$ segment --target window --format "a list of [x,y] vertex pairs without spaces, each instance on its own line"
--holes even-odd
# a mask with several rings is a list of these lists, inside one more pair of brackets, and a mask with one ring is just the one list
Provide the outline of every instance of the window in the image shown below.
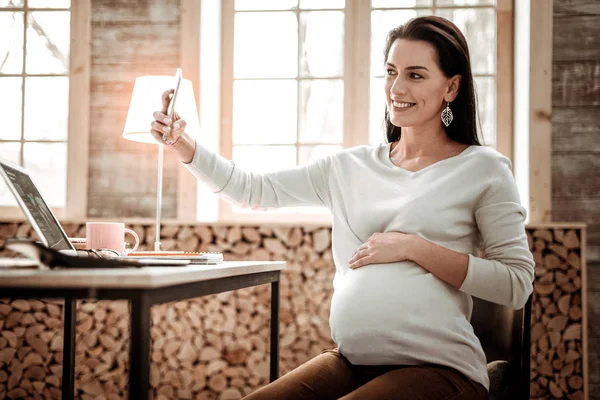
[[[73,64],[70,56],[72,28],[82,29],[90,21],[83,18],[90,4],[87,0],[71,5],[71,0],[0,0],[0,106],[6,117],[0,138],[0,157],[23,166],[30,171],[42,194],[59,217],[64,216],[67,202],[84,204],[87,178],[78,182],[80,189],[67,191],[69,169],[87,170],[81,165],[68,165],[71,155],[68,144],[73,133],[69,131],[74,119],[81,120],[88,112],[79,113],[80,109],[85,111],[87,95],[75,97],[76,91],[89,91],[83,80],[76,88],[70,87],[70,74]],[[14,216],[14,208],[17,204],[4,182],[0,182],[0,215],[5,216]],[[87,137],[87,130],[77,131],[77,144]],[[82,66],[87,65],[87,51],[82,51],[76,58],[85,60]],[[87,30],[83,30],[80,40],[86,45]],[[89,69],[80,68],[79,76],[89,73]],[[79,106],[69,108],[70,103],[80,101]],[[85,146],[78,151],[88,151]]]
[[[0,13],[0,105],[7,117],[0,141],[0,152],[2,158],[24,166],[30,171],[50,205],[56,207],[64,207],[66,203],[66,183],[68,120],[70,13],[70,0],[57,1],[29,0],[25,6],[22,0],[5,0]],[[0,206],[17,204],[4,184],[0,193]]]
[[[232,98],[231,102],[223,102],[223,113],[230,113],[232,123],[223,129],[223,144],[228,141],[230,154],[225,154],[226,149],[221,147],[224,156],[232,158],[241,168],[262,172],[305,164],[318,158],[341,150],[343,145],[344,89],[344,54],[345,4],[343,0],[314,1],[270,1],[237,0],[232,10],[223,10],[227,14],[232,13],[234,18],[223,22],[224,29],[233,28],[231,47],[224,43],[223,52],[232,51],[232,79],[229,93],[223,93],[223,99]],[[263,219],[268,215],[279,220],[328,220],[327,210],[319,207],[288,208],[263,212],[245,210],[222,202],[220,215],[222,219],[244,220]],[[231,7],[232,2],[224,2],[224,7]]]
[[[506,42],[512,43],[512,24],[497,24],[499,17],[505,22],[507,13],[512,16],[510,0],[234,0],[222,2],[220,70],[220,152],[244,168],[255,171],[266,171],[304,164],[320,157],[360,144],[378,144],[384,142],[383,131],[384,100],[383,87],[383,48],[387,31],[414,17],[424,15],[440,15],[453,21],[465,35],[469,46],[478,99],[478,114],[480,131],[485,144],[494,147],[503,146],[512,136],[512,103],[502,87],[511,87],[512,49]],[[323,222],[324,210],[312,207],[261,212],[242,210],[221,201],[219,219],[224,221],[293,222]],[[503,104],[502,110],[496,110],[499,103]]]

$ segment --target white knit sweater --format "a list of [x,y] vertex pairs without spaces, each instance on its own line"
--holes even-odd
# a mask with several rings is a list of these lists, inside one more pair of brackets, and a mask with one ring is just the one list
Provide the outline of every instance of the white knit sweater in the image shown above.
[[[528,246],[524,225],[526,210],[522,207],[511,171],[509,160],[491,148],[472,145],[458,155],[442,160],[415,172],[395,166],[389,158],[390,144],[354,147],[307,165],[265,174],[249,172],[236,167],[234,163],[210,152],[197,142],[193,161],[186,166],[194,175],[232,202],[242,206],[265,209],[288,206],[323,205],[332,211],[332,248],[336,270],[330,316],[332,337],[342,354],[355,364],[368,365],[402,364],[415,365],[431,363],[451,367],[489,388],[485,355],[470,323],[473,296],[517,309],[523,306],[532,290],[534,262]],[[412,262],[408,261],[370,265],[354,270],[348,268],[350,256],[374,233],[396,231],[418,235],[441,246],[470,255],[467,276],[459,290]],[[474,256],[477,248],[482,248],[485,259]]]

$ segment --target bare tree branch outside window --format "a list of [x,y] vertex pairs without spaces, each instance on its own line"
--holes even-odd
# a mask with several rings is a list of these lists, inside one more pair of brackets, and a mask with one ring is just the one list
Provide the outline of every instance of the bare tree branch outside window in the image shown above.
[[43,39],[47,48],[52,54],[63,66],[68,71],[68,59],[66,55],[62,53],[56,45],[52,40],[46,33],[42,27],[35,19],[33,15],[30,12],[28,15],[28,22],[29,24],[39,36],[39,37]]

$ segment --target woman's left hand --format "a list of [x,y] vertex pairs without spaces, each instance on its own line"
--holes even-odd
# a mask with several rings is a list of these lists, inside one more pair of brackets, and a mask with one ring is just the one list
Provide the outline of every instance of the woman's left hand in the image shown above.
[[349,262],[349,268],[354,269],[367,265],[372,264],[397,262],[409,260],[409,251],[415,240],[419,236],[397,232],[386,232],[384,233],[374,233],[366,242],[361,245],[351,258]]

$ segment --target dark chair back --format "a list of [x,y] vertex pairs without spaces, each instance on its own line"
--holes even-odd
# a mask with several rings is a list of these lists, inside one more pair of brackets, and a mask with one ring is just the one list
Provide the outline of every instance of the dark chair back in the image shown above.
[[532,301],[532,296],[530,296],[524,308],[516,311],[504,306],[473,297],[473,312],[471,320],[474,330],[481,343],[487,358],[488,363],[498,360],[504,360],[509,363],[507,372],[504,377],[503,384],[503,398],[519,400],[528,400],[530,388],[530,328]]

